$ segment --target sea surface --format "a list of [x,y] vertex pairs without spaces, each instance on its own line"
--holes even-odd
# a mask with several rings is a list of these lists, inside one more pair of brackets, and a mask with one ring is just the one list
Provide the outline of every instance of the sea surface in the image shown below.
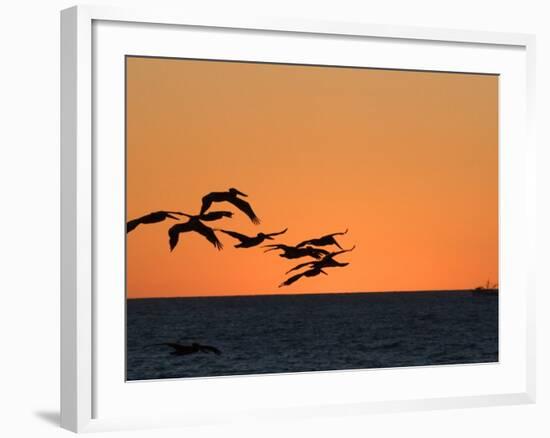
[[[334,370],[498,362],[498,295],[474,296],[469,292],[441,291],[437,292],[410,292],[220,297],[149,299],[127,300],[127,380],[135,380]],[[189,344],[195,342],[216,347],[222,354],[197,353],[184,356],[171,356],[172,348],[161,344],[166,342]]]

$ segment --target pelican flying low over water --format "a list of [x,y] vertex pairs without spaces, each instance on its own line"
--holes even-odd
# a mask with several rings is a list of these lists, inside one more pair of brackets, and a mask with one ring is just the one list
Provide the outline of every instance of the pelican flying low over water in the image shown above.
[[167,343],[152,344],[148,346],[167,346],[171,347],[175,350],[169,354],[173,355],[177,355],[181,356],[184,355],[188,355],[201,352],[202,353],[215,353],[216,355],[220,355],[221,351],[215,347],[206,345],[202,345],[198,343],[193,343],[190,345],[184,345],[176,343],[166,342]]
[[248,248],[256,246],[262,243],[265,239],[273,240],[273,236],[284,234],[288,229],[288,227],[282,231],[271,233],[264,233],[260,232],[255,236],[247,236],[234,231],[222,230],[223,229],[218,230],[240,241],[240,243],[235,245],[234,248]]
[[183,215],[185,214],[180,212],[166,211],[156,211],[143,216],[136,219],[131,220],[127,222],[127,233],[135,229],[138,225],[143,224],[148,224],[157,223],[163,221],[168,218],[178,220],[180,219],[175,215]]
[[234,188],[230,188],[228,191],[222,192],[212,192],[206,195],[202,199],[202,204],[200,212],[201,215],[205,213],[210,207],[212,203],[219,202],[228,202],[232,204],[237,208],[247,215],[254,224],[259,224],[260,220],[256,215],[248,202],[238,197],[239,195],[242,196],[247,197],[247,195]]

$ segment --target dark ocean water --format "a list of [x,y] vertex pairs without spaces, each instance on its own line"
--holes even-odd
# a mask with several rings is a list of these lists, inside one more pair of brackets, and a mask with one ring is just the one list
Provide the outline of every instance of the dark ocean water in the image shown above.
[[[450,364],[498,362],[498,296],[472,296],[470,292],[434,292],[256,296],[127,300],[127,380],[133,380],[352,369]],[[222,351],[221,355],[197,353],[185,356],[172,356],[170,347],[149,345],[163,342],[198,343],[215,346]]]

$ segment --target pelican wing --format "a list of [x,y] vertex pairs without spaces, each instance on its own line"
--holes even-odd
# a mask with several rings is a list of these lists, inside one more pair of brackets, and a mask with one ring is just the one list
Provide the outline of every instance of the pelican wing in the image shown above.
[[157,211],[145,215],[141,217],[131,220],[127,224],[127,233],[135,229],[138,225],[143,224],[148,224],[155,223],[163,221],[167,218],[178,220],[180,219],[175,215],[180,215],[184,214],[179,212],[163,211]]
[[203,236],[219,250],[223,249],[223,244],[220,242],[213,229],[199,222],[193,229],[197,232]]
[[256,225],[260,223],[260,219],[257,217],[252,208],[248,202],[242,199],[235,197],[232,198],[227,200],[227,201],[231,203],[240,210],[248,216],[252,222]]
[[344,249],[340,251],[334,252],[329,254],[328,256],[332,257],[331,258],[341,254],[344,253],[353,251],[355,249],[356,245],[355,244],[352,248],[348,249]]
[[202,197],[202,203],[200,213],[201,216],[207,211],[214,202],[222,202],[228,200],[228,198],[232,197],[231,193],[227,192],[211,192]]
[[299,248],[304,252],[304,256],[310,256],[319,259],[324,256],[326,256],[330,253],[328,251],[320,248],[317,248],[310,246]]
[[127,233],[128,233],[133,230],[139,225],[141,224],[140,219],[136,219],[132,220],[131,219],[128,223],[127,221]]
[[232,237],[241,241],[242,242],[247,240],[251,238],[250,237],[239,233],[234,231],[224,230],[220,229],[219,231],[224,233]]
[[292,284],[304,276],[304,273],[299,273],[287,279],[278,286],[279,288],[284,286],[288,286]]
[[203,215],[210,207],[213,201],[213,193],[209,193],[211,194],[205,195],[202,199],[202,203],[200,213],[200,215]]
[[334,236],[347,234],[348,230],[347,228],[344,232],[340,232],[329,234],[323,236],[318,238],[314,238],[306,240],[296,245],[297,248],[309,245],[324,246],[329,245],[334,243],[341,248],[339,244],[334,240]]
[[136,228],[138,225],[142,224],[159,222],[165,219],[165,215],[161,212],[154,212],[147,214],[138,218],[131,220],[127,223],[127,232],[129,232]]
[[281,248],[276,247],[273,247],[269,248],[265,250],[264,249],[264,253],[265,253],[276,250],[281,249]]
[[314,244],[315,240],[318,240],[316,239],[309,239],[304,241],[303,241],[296,245],[296,248],[299,248],[304,247],[308,245]]
[[180,223],[175,225],[170,228],[168,232],[169,236],[169,243],[171,252],[175,248],[179,240],[179,234],[186,232],[193,231],[193,228],[191,222],[187,222],[185,223]]
[[285,247],[285,245],[281,244],[266,244],[261,246],[264,247],[274,249],[284,249]]
[[265,245],[262,245],[262,248],[269,248],[263,251],[266,252],[277,250],[281,250],[286,251],[290,248],[292,248],[286,245],[282,244],[269,244]]
[[285,273],[288,274],[290,274],[289,273],[300,269],[309,265],[314,266],[316,262],[306,262],[299,264],[294,267]]
[[345,235],[348,231],[348,229],[347,229],[343,232],[338,232],[330,234],[326,236],[322,236],[325,237],[331,237],[341,235]]
[[215,211],[206,213],[200,215],[200,219],[204,221],[212,221],[221,219],[225,217],[231,218],[233,214],[233,212],[227,211]]
[[279,235],[286,233],[286,232],[288,229],[289,228],[285,228],[283,231],[277,232],[266,234],[266,236],[271,237]]
[[317,266],[320,268],[327,268],[344,267],[349,265],[351,263],[347,262],[339,262],[331,258],[327,258],[329,259],[324,259],[317,262]]

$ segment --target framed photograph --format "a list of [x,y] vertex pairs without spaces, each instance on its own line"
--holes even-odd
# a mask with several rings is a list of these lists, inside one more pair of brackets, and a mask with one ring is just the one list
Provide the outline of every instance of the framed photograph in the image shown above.
[[527,35],[380,26],[368,24],[210,16],[78,6],[61,12],[62,90],[62,426],[75,432],[215,423],[250,418],[282,418],[534,402],[534,145],[531,137],[534,37]]

